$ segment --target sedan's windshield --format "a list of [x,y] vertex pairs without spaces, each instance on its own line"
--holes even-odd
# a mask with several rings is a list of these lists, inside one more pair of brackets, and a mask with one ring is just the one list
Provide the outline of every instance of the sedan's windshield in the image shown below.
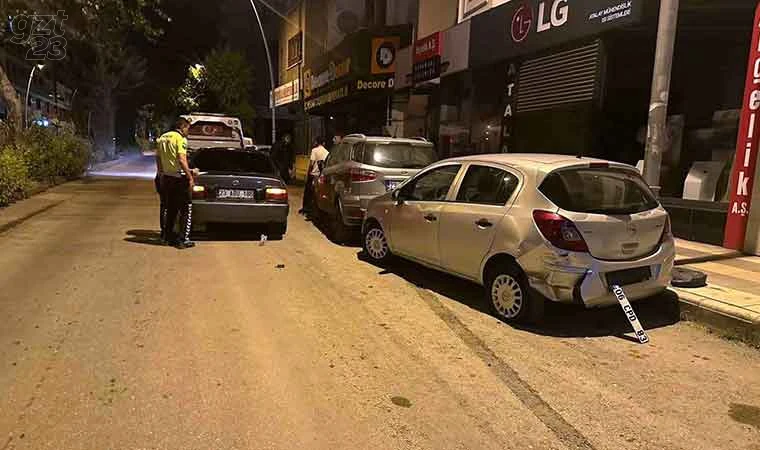
[[569,211],[594,214],[604,214],[615,215],[632,214],[653,209],[659,205],[651,191],[641,177],[631,171],[616,169],[575,168],[557,171],[548,175],[540,187],[540,191],[550,200],[561,208]]
[[437,161],[438,158],[435,149],[429,145],[418,145],[395,143],[389,143],[375,144],[369,143],[365,145],[364,156],[364,163],[378,167],[395,168],[421,169]]
[[200,151],[193,160],[193,166],[202,171],[211,172],[236,173],[250,173],[275,174],[275,169],[268,155],[260,152],[246,152],[231,150],[216,150],[210,149]]

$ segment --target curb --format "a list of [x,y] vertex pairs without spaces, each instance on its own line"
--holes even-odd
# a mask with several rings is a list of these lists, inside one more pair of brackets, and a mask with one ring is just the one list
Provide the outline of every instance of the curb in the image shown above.
[[756,348],[760,348],[760,313],[756,313],[696,294],[692,293],[685,289],[673,288],[679,298],[680,307],[682,320],[698,323],[703,325],[712,331],[727,339],[738,340]]
[[9,221],[5,223],[0,223],[0,235],[1,235],[31,219],[52,209],[65,202],[61,200],[51,204],[47,204],[46,206],[39,208],[34,211],[14,220]]

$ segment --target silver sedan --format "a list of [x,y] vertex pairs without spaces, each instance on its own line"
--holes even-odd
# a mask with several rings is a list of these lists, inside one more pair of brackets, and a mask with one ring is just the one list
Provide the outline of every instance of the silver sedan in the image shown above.
[[633,167],[608,161],[560,155],[520,154],[500,154],[450,159],[431,165],[395,190],[370,202],[363,226],[363,247],[370,260],[380,263],[395,255],[484,285],[488,303],[497,316],[508,321],[538,320],[543,313],[544,300],[581,304],[592,308],[616,303],[610,286],[621,285],[631,301],[658,294],[668,286],[675,257],[675,248],[668,214]]

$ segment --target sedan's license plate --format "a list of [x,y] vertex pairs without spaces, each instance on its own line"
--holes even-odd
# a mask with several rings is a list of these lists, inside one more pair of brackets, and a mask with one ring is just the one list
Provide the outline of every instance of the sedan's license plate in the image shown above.
[[607,282],[609,286],[617,285],[618,286],[625,286],[649,280],[652,276],[651,268],[647,266],[643,267],[621,270],[620,271],[608,272],[606,275]]
[[399,181],[386,181],[386,187],[387,191],[391,191],[397,188],[400,183]]
[[217,192],[217,199],[227,199],[250,200],[255,200],[255,191],[251,190],[225,189],[219,189]]

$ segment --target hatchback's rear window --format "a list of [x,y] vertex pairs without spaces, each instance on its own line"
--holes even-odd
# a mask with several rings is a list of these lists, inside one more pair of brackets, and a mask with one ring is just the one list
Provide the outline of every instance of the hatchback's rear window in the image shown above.
[[364,148],[363,161],[366,164],[380,167],[393,168],[421,169],[437,161],[438,158],[435,150],[432,146],[424,145],[401,144],[395,143],[390,144],[380,143],[376,144],[372,143],[367,143]]
[[272,174],[276,172],[269,156],[263,153],[257,152],[246,152],[230,150],[210,150],[199,151],[193,160],[193,165],[201,171],[210,172],[237,173],[249,173]]
[[604,168],[573,168],[556,171],[548,175],[541,185],[539,189],[546,197],[562,209],[575,212],[603,214],[632,214],[657,208],[659,204],[651,191],[642,178],[636,173],[622,169]]

